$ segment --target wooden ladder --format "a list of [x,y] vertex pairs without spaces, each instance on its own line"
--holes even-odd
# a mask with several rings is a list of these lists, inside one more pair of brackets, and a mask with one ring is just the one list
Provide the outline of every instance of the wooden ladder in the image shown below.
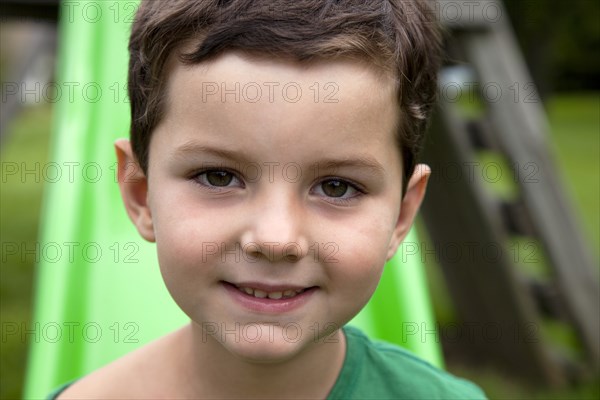
[[[558,178],[546,140],[548,128],[545,114],[511,30],[506,11],[500,2],[491,0],[467,1],[440,0],[435,2],[434,18],[441,20],[448,32],[447,45],[449,61],[440,74],[440,101],[423,154],[424,161],[432,166],[433,172],[422,213],[433,247],[461,322],[448,335],[466,346],[461,350],[498,365],[529,381],[559,386],[598,371],[600,352],[600,294],[596,264],[589,253]],[[572,341],[571,345],[564,347],[565,337]]]

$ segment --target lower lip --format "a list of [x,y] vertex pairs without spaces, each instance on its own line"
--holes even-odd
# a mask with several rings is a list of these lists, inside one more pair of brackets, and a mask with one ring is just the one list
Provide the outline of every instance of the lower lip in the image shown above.
[[255,312],[273,314],[279,314],[289,312],[300,307],[308,301],[317,288],[315,287],[310,288],[299,294],[290,298],[273,299],[267,298],[259,298],[246,294],[230,283],[222,282],[223,286],[237,303],[250,310]]

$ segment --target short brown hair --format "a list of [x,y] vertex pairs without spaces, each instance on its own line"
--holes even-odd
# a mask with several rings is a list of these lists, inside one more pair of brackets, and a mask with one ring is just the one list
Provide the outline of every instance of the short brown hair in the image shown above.
[[[300,62],[347,57],[366,61],[396,77],[400,120],[397,136],[403,160],[404,178],[403,189],[414,169],[422,145],[428,117],[436,98],[441,39],[438,28],[425,0],[143,0],[139,8],[132,29],[129,45],[128,91],[131,105],[131,140],[134,153],[143,171],[147,173],[149,148],[152,132],[163,116],[166,84],[165,67],[168,58],[176,51],[180,62],[191,65],[211,59],[228,50],[243,50],[275,57],[290,58]],[[193,52],[182,53],[183,44],[192,46]]]

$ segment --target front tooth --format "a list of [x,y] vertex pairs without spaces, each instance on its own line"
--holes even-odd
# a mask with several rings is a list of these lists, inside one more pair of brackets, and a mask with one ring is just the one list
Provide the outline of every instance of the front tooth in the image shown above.
[[290,297],[296,294],[295,291],[291,290],[287,290],[283,292],[283,296],[286,297]]
[[242,289],[249,295],[253,295],[254,294],[254,290],[251,288],[246,287]]
[[267,297],[267,292],[258,289],[254,289],[254,296],[258,298],[263,298]]
[[278,291],[279,292],[272,292],[268,294],[268,297],[271,299],[281,299],[282,295],[282,292]]

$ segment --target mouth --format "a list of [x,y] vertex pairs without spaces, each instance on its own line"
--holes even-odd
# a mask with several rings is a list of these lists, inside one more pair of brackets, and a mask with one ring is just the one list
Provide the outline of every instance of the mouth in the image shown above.
[[280,312],[289,311],[305,303],[318,288],[317,286],[306,287],[291,285],[270,285],[254,282],[234,283],[222,281],[223,285],[227,290],[238,302],[254,311],[267,312]]
[[237,289],[250,296],[258,298],[267,298],[271,299],[276,300],[284,298],[292,298],[304,292],[307,289],[302,289],[296,290],[288,289],[283,291],[279,291],[267,292],[263,290],[258,289],[249,287],[242,287],[236,286]]
[[224,284],[231,285],[241,292],[249,296],[261,299],[265,299],[265,298],[274,300],[294,298],[306,291],[317,287],[302,287],[286,285],[281,285],[275,286],[256,283],[246,283],[236,284],[229,282],[223,281]]

